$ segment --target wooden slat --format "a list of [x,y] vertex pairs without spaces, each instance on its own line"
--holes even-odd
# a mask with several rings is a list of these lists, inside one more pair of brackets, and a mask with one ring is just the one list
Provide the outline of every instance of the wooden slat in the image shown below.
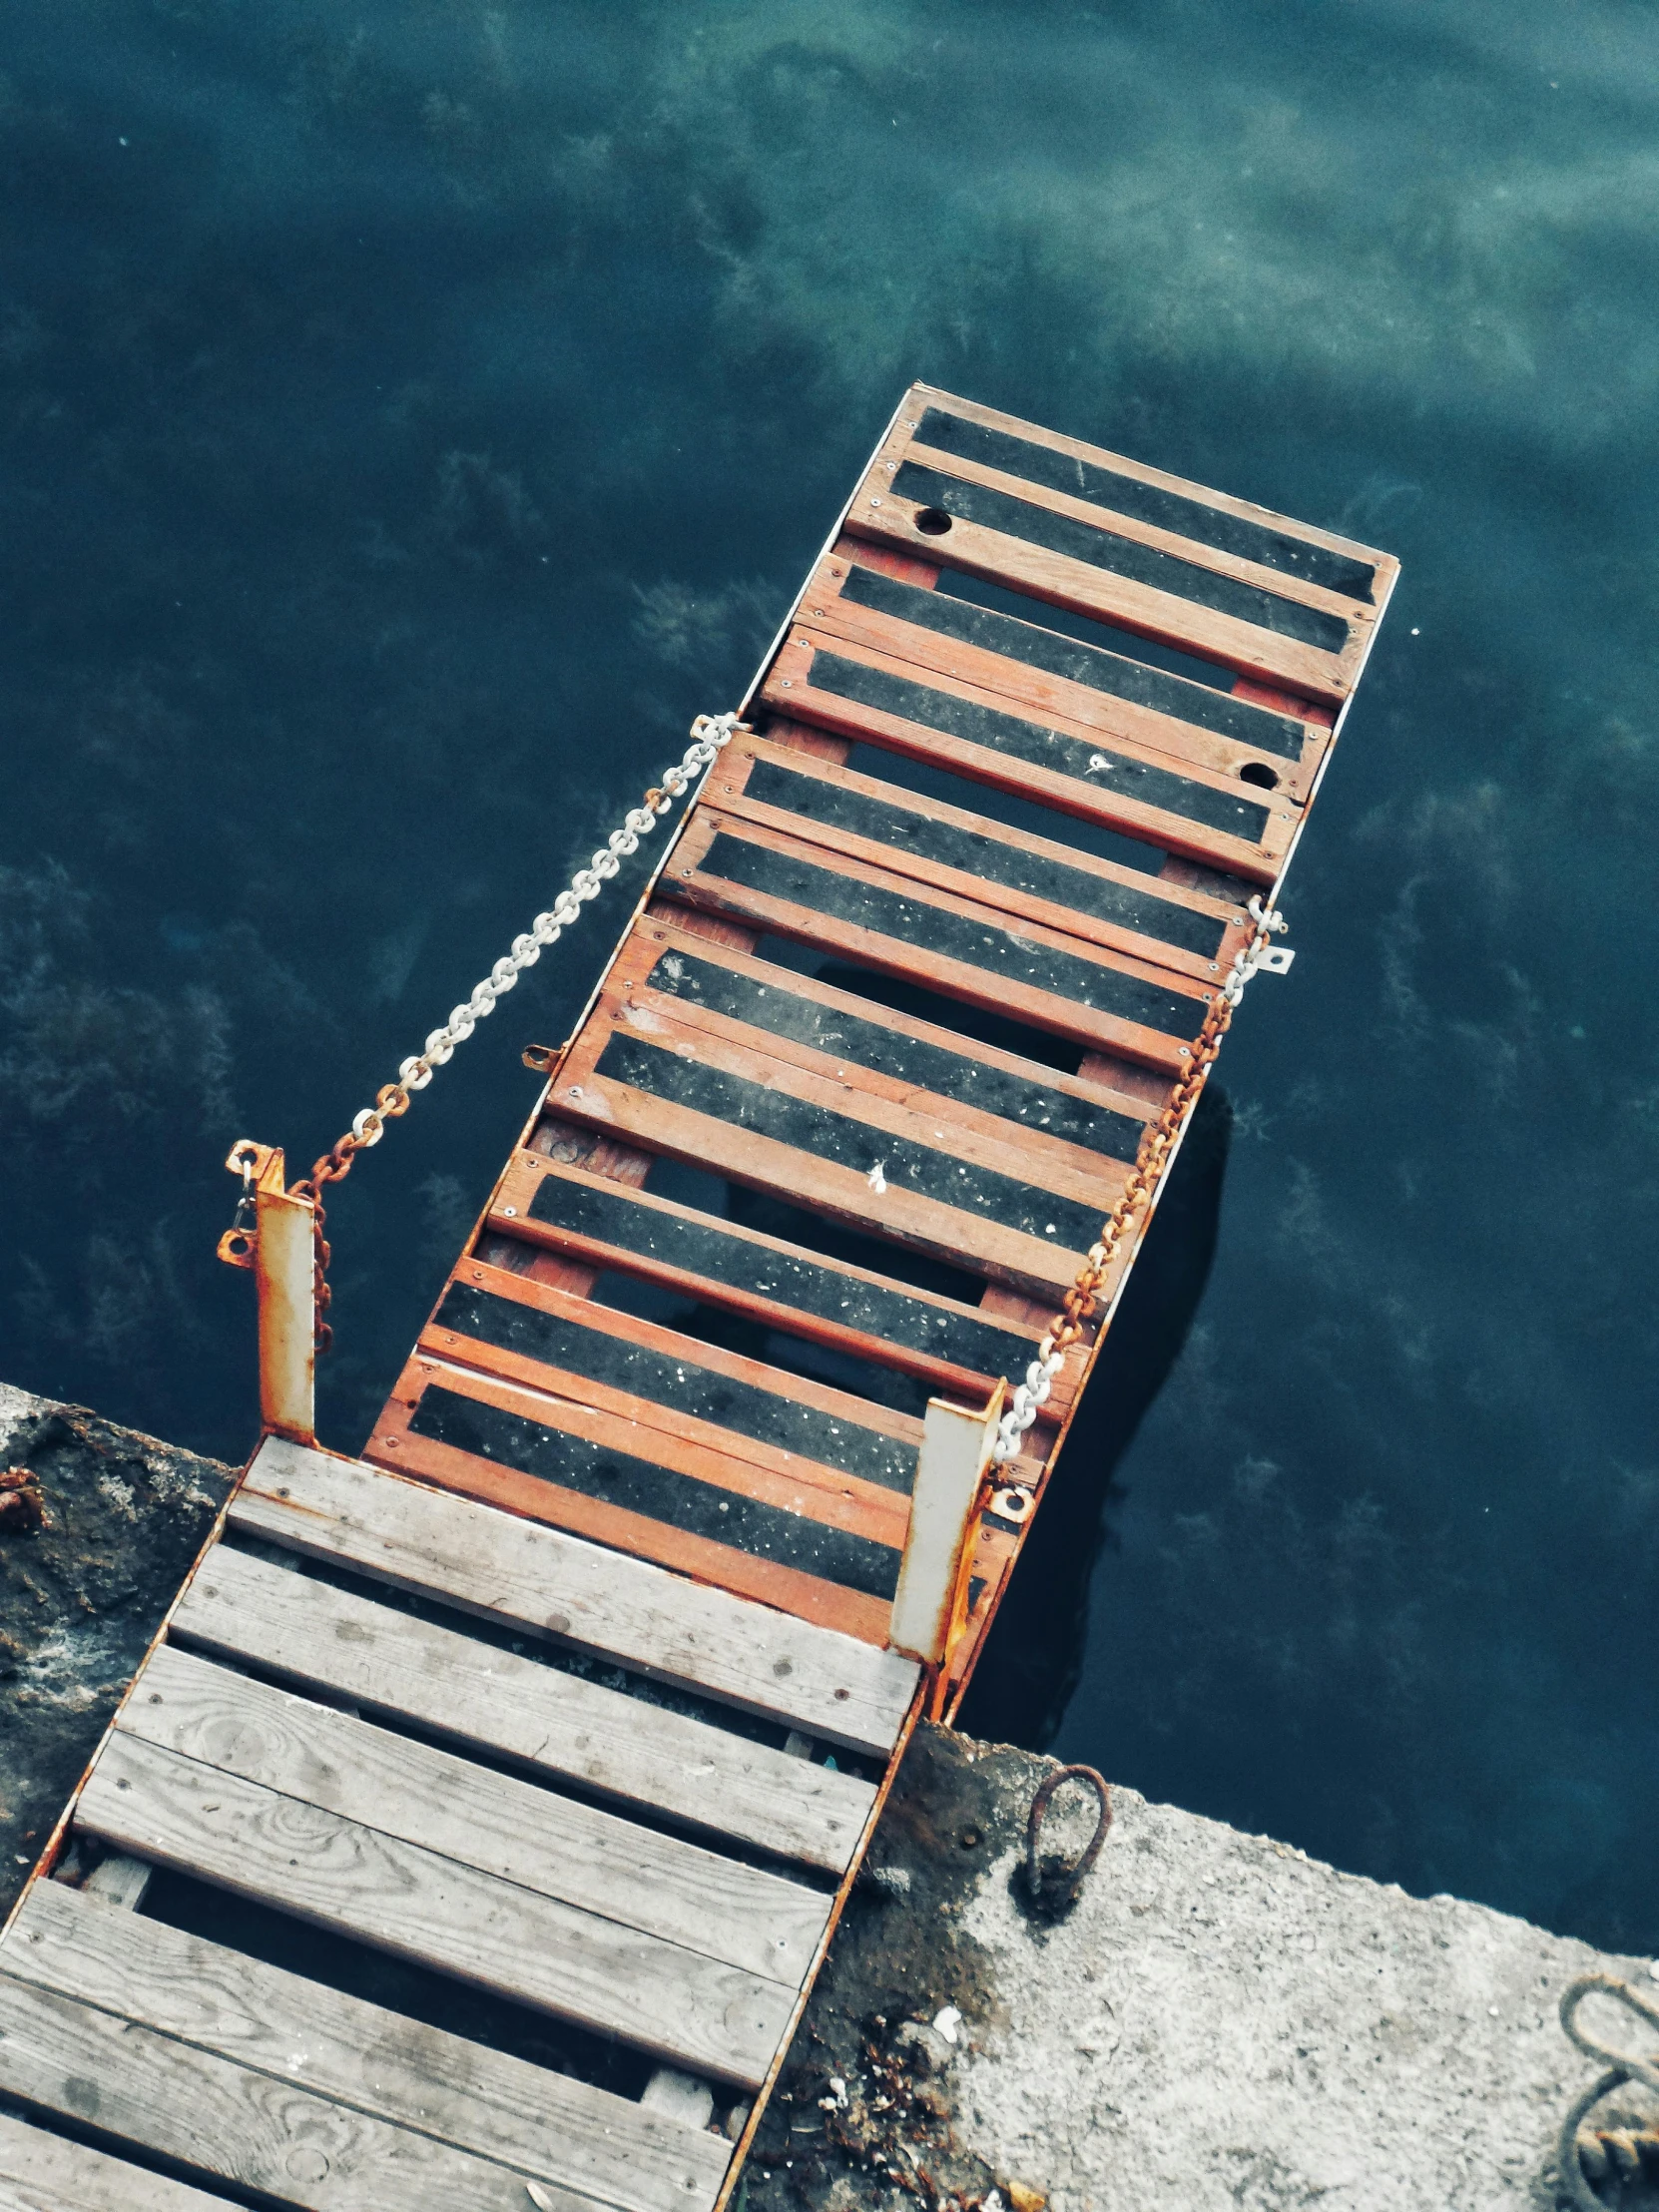
[[805,759],[793,749],[748,736],[736,740],[722,759],[714,800],[725,812],[1037,923],[1207,982],[1249,938],[1250,918],[1232,903],[1160,879],[826,762]]
[[[614,970],[600,1007],[648,1036],[657,1032],[639,1013],[648,1008],[660,1023],[700,1030],[830,1077],[837,1086],[909,1111],[937,1138],[958,1131],[971,1156],[1055,1192],[1096,1189],[1104,1163],[1133,1164],[1150,1114],[1145,1103],[1097,1082],[1074,1077],[748,953],[703,944],[675,924],[687,909],[660,903],[638,926]],[[1107,1186],[1116,1182],[1115,1168],[1105,1168]],[[994,1149],[972,1148],[975,1135]]]
[[833,1744],[881,1756],[892,1747],[914,1694],[919,1672],[913,1663],[602,1549],[347,1460],[270,1437],[262,1447],[230,1509],[230,1525],[394,1584],[609,1657],[639,1673],[681,1683]]
[[[523,2177],[511,2169],[154,2032],[146,2027],[0,1974],[0,2083],[33,2104],[71,2119],[94,2119],[100,2129],[208,2175],[311,2212],[384,2212],[389,2203],[403,2212],[524,2212],[528,2201]],[[591,2201],[549,2188],[559,2212],[591,2212]]]
[[[897,423],[849,506],[847,532],[1000,582],[1316,698],[1340,703],[1358,682],[1388,580],[1375,569],[1361,597],[1331,590],[1304,574],[1245,557],[1222,542],[1220,530],[1194,535],[1194,516],[1180,530],[1076,496],[1077,483],[1064,489],[944,448],[951,440],[936,417],[931,432],[944,442],[923,447],[925,416]],[[943,529],[922,530],[919,516],[950,518]],[[1217,513],[1212,497],[1195,503],[1195,516]]]
[[[654,1038],[589,1026],[566,1055],[548,1101],[563,1116],[591,1121],[661,1153],[830,1216],[866,1233],[1031,1289],[1038,1296],[1070,1286],[1105,1209],[1079,1198],[1046,1199],[1042,1190],[981,1164],[963,1161],[954,1143],[919,1139],[916,1119],[778,1059],[665,1023]],[[870,1181],[880,1165],[885,1187]]]
[[[1027,1081],[955,1047],[952,1034],[896,1017],[883,1024],[843,1010],[848,995],[751,960],[744,966],[673,955],[644,985],[617,978],[614,997],[596,1012],[594,1027],[612,1014],[619,1040],[644,1041],[687,1062],[746,1078],[757,1068],[791,1070],[785,1096],[832,1113],[837,1133],[785,1107],[751,1118],[764,1130],[854,1166],[882,1156],[911,1187],[1035,1234],[1059,1204],[1083,1209],[1078,1230],[1111,1207],[1135,1159],[1145,1121],[1063,1076],[1045,1084]],[[617,1074],[639,1065],[637,1053],[606,1043],[598,1053],[595,1072]],[[694,1104],[698,1090],[671,1076],[652,1088]],[[957,1086],[957,1098],[913,1080],[920,1073]]]
[[493,1373],[755,1462],[787,1480],[804,1463],[802,1478],[839,1498],[857,1497],[880,1524],[904,1517],[900,1500],[910,1490],[922,1424],[906,1414],[501,1269],[467,1261],[446,1291],[418,1346],[436,1358]]
[[[600,1405],[527,1380],[515,1360],[474,1342],[463,1367],[452,1355],[417,1349],[393,1399],[415,1407],[425,1390],[464,1394],[468,1404],[498,1406],[539,1429],[525,1456],[507,1459],[536,1477],[639,1512],[653,1512],[678,1525],[846,1586],[883,1596],[891,1563],[885,1553],[900,1546],[907,1517],[907,1494],[857,1480],[799,1455],[763,1450],[746,1437],[741,1455],[727,1444],[719,1427],[704,1422],[701,1435],[663,1418],[662,1406],[615,1391]],[[451,1421],[430,1420],[421,1413],[404,1432],[460,1443]],[[485,1421],[480,1427],[501,1433],[501,1423]]]
[[[984,1394],[997,1376],[1024,1369],[1041,1332],[802,1248],[644,1192],[624,1197],[605,1179],[559,1159],[525,1151],[514,1156],[490,1205],[489,1229],[588,1262],[597,1270],[616,1269],[697,1300],[732,1309],[789,1334],[919,1377],[942,1390]],[[1056,1384],[1056,1396],[1068,1403],[1086,1351],[1077,1347]]]
[[824,848],[704,805],[684,832],[662,882],[663,891],[827,951],[836,951],[875,970],[1097,1049],[1120,1053],[1174,1075],[1201,1023],[1210,997],[1200,984],[1151,961],[1116,952],[1023,919],[1015,923],[993,906],[928,886],[841,854],[832,862]]
[[[1027,450],[1016,460],[1003,446],[1001,464],[1029,479],[1084,493],[1097,505],[1158,522],[1194,547],[1213,546],[1247,555],[1274,572],[1308,577],[1361,602],[1382,606],[1399,565],[1394,557],[1372,547],[1085,441],[918,382],[894,423],[900,435],[924,434],[932,445],[988,457],[989,447],[954,437],[928,416],[929,410],[989,432],[998,440],[1015,439]],[[1095,473],[1108,482],[1091,483]]]
[[[8,1973],[346,2107],[459,2148],[623,2212],[709,2212],[730,2160],[730,2147],[714,2135],[684,2128],[608,2091],[479,2044],[152,1920],[112,1913],[53,1883],[33,1888],[0,1956]],[[5,2171],[4,2133],[0,2131],[0,2174]]]
[[991,691],[823,631],[800,626],[786,639],[761,690],[764,706],[1046,805],[1227,873],[1272,882],[1294,837],[1299,809],[1283,792],[1263,792],[1124,738],[1068,725],[1059,716],[1038,717]]
[[228,2200],[135,2166],[123,2159],[53,2134],[0,2110],[0,2212],[227,2212]]
[[1173,766],[1195,765],[1235,779],[1248,768],[1294,798],[1305,801],[1329,744],[1331,711],[1299,700],[1290,712],[1274,709],[1043,627],[1041,602],[1030,602],[1027,618],[979,607],[949,591],[903,584],[868,568],[869,547],[849,537],[821,562],[803,601],[803,620],[813,632],[862,645],[935,675],[958,678],[1027,712],[1165,756]]
[[[1040,509],[907,463],[893,479],[870,478],[846,517],[847,532],[902,547],[928,545],[947,554],[947,565],[1316,699],[1340,703],[1353,687],[1369,638],[1370,625],[1335,623],[1336,645],[1283,636],[1258,621],[1202,605],[1182,593],[1197,581],[1174,561],[1153,581],[1123,572],[1131,566],[1165,568],[1167,556],[1138,561],[1119,538],[1058,516],[1039,523]],[[931,538],[920,529],[918,517],[943,510],[954,518],[946,538]],[[1057,547],[1040,541],[1062,535],[1071,540]]]
[[882,1642],[901,1549],[899,1522],[890,1523],[890,1543],[846,1526],[823,1491],[777,1483],[753,1463],[728,1460],[659,1431],[620,1430],[615,1418],[482,1373],[439,1363],[422,1354],[408,1364],[365,1448],[365,1457],[561,1528],[866,1642]]
[[791,1992],[781,1985],[544,1898],[511,1883],[119,1733],[109,1740],[83,1791],[76,1814],[82,1828],[163,1865],[648,2050],[692,2070],[753,2085],[762,2078],[792,2009]]
[[374,1711],[405,1718],[447,1739],[578,1783],[609,1798],[836,1875],[848,1865],[873,1798],[872,1786],[855,1776],[798,1760],[741,1734],[702,1722],[227,1546],[220,1546],[191,1585],[172,1623],[171,1635]]
[[501,1775],[457,1755],[250,1678],[192,1652],[165,1645],[151,1655],[138,1694],[121,1709],[118,1732],[545,1897],[787,1986],[798,1989],[828,1918],[828,1900],[819,1892],[525,1781]]
[[[1083,523],[1090,528],[1249,589],[1242,597],[1262,597],[1329,614],[1345,625],[1367,620],[1375,613],[1369,594],[1360,600],[1313,579],[1267,566],[1254,559],[1076,494],[1075,490],[1036,481],[1014,469],[951,448],[936,438],[947,418],[924,419],[892,475],[903,478],[906,462],[918,470],[1004,493],[1010,500]],[[1269,607],[1263,614],[1269,628],[1276,610]]]

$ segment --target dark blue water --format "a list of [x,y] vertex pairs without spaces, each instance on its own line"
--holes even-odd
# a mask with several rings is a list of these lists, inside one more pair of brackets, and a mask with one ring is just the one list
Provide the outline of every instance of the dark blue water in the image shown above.
[[[235,1457],[253,1428],[251,1284],[212,1260],[233,1194],[219,1160],[245,1132],[309,1159],[469,986],[706,710],[732,703],[903,384],[918,375],[1397,551],[1405,577],[1293,876],[1294,977],[1256,985],[1222,1068],[1233,1120],[1211,1276],[1165,1386],[1116,1467],[1079,1681],[1056,1742],[1129,1782],[1421,1892],[1448,1888],[1621,1946],[1659,1942],[1659,1495],[1652,1257],[1659,1204],[1659,1065],[1650,1003],[1654,910],[1659,20],[1650,6],[1531,0],[1168,0],[1096,8],[907,0],[649,6],[330,0],[13,0],[0,31],[5,807],[0,894],[0,1376]],[[624,913],[617,892],[496,1014],[341,1193],[326,1435],[358,1441],[536,1091],[518,1049],[563,1036]]]

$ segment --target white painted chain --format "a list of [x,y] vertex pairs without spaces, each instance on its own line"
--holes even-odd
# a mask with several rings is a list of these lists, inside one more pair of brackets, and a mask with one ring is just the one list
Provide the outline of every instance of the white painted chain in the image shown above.
[[[1145,1185],[1166,1156],[1175,1123],[1196,1093],[1195,1076],[1199,1084],[1218,1051],[1222,1034],[1250,979],[1265,965],[1275,972],[1285,972],[1293,955],[1269,949],[1270,935],[1289,928],[1284,916],[1253,895],[1248,910],[1256,926],[1247,945],[1237,952],[1201,1033],[1202,1047],[1159,1121],[1148,1126],[1147,1137],[1159,1135],[1162,1143],[1149,1153],[1145,1137],[1129,1190],[1103,1228],[1102,1239],[1090,1248],[1075,1288],[1092,1290],[1101,1278],[1138,1200],[1137,1183]],[[992,1464],[1004,1465],[1016,1457],[1063,1366],[1064,1354],[1055,1338],[1062,1319],[1056,1316],[1001,1416],[991,1454]]]
[[514,942],[465,1000],[453,1008],[444,1024],[427,1035],[422,1052],[402,1060],[396,1084],[384,1087],[375,1104],[360,1111],[350,1125],[355,1150],[378,1143],[390,1114],[405,1111],[408,1095],[427,1086],[435,1069],[445,1064],[525,970],[579,918],[583,904],[597,897],[606,881],[617,876],[622,860],[637,851],[640,841],[729,743],[739,720],[735,712],[715,717],[699,716],[690,729],[693,742],[679,763],[669,769],[584,867],[576,871],[569,884]]
[[1246,984],[1266,964],[1275,972],[1287,971],[1294,954],[1273,950],[1268,943],[1269,933],[1284,933],[1290,927],[1283,913],[1265,906],[1260,895],[1253,895],[1249,901],[1249,912],[1257,927],[1248,946],[1240,949],[1235,955],[1230,972],[1221,989],[1230,1006],[1236,1007],[1242,998]]

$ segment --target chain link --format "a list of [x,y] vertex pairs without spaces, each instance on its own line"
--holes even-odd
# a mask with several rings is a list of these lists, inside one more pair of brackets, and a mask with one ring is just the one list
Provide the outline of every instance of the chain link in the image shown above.
[[317,1350],[327,1352],[333,1336],[324,1316],[332,1295],[326,1278],[331,1251],[324,1234],[323,1190],[347,1174],[357,1153],[379,1143],[387,1124],[407,1111],[413,1095],[426,1085],[526,970],[580,917],[583,904],[594,899],[658,822],[727,745],[740,725],[736,711],[715,717],[699,716],[690,729],[693,741],[680,762],[666,770],[659,785],[649,789],[587,865],[575,872],[570,883],[513,943],[466,999],[452,1009],[445,1023],[428,1034],[421,1052],[403,1059],[396,1081],[380,1087],[373,1104],[358,1111],[346,1132],[314,1163],[308,1178],[292,1186],[295,1193],[313,1204],[315,1331]]
[[[1268,958],[1271,935],[1289,927],[1283,916],[1253,895],[1248,910],[1256,926],[1249,944],[1236,954],[1230,972],[1212,1000],[1183,1073],[1158,1117],[1145,1128],[1128,1183],[1039,1345],[1037,1356],[1014,1391],[1000,1420],[991,1461],[1002,1465],[1016,1457],[1061,1369],[1066,1351],[1083,1333],[1131,1219],[1152,1194],[1186,1118],[1203,1087],[1246,985]],[[1275,953],[1276,962],[1290,957]]]

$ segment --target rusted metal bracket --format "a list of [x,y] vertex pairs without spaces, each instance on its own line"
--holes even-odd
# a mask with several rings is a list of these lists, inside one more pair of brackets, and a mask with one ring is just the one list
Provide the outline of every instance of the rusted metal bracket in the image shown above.
[[218,1254],[225,1263],[254,1271],[258,1287],[261,1411],[264,1430],[306,1444],[314,1444],[315,1287],[315,1214],[313,1200],[285,1189],[283,1150],[240,1139],[227,1158],[227,1169],[243,1179],[243,1195],[233,1226],[219,1239]]
[[1008,1386],[1000,1381],[984,1408],[963,1407],[940,1397],[928,1401],[888,1637],[889,1647],[923,1662],[931,1675],[927,1707],[930,1719],[942,1708],[948,1683],[950,1657],[965,1628],[976,1528],[989,1497],[987,1476]]
[[[1025,1903],[1038,1919],[1052,1921],[1064,1918],[1075,1903],[1082,1884],[1098,1858],[1113,1821],[1110,1789],[1098,1771],[1085,1765],[1066,1765],[1047,1777],[1036,1790],[1029,1813],[1023,1874]],[[1039,1853],[1040,1836],[1051,1800],[1067,1781],[1082,1784],[1095,1794],[1098,1809],[1096,1824],[1089,1842],[1069,1864],[1062,1856]]]

